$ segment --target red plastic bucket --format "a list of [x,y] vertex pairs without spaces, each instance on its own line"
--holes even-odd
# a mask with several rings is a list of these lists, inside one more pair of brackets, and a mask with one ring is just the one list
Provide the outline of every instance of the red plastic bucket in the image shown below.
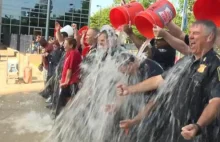
[[220,26],[220,0],[197,0],[194,5],[193,8],[194,15],[197,20],[210,20],[214,22],[219,28]]
[[176,15],[176,11],[174,7],[169,1],[165,0],[158,0],[158,1],[149,7],[149,8],[144,11],[139,13],[135,18],[135,24],[138,30],[141,34],[147,38],[152,38],[154,37],[153,30],[152,31],[154,23],[156,25],[157,25],[162,28],[173,19]]
[[144,11],[144,8],[140,3],[136,2],[132,2],[130,3],[122,6],[116,7],[111,9],[110,14],[110,21],[113,27],[117,29],[120,26],[126,24],[132,24],[133,26],[134,22],[134,19],[137,14],[142,11]]

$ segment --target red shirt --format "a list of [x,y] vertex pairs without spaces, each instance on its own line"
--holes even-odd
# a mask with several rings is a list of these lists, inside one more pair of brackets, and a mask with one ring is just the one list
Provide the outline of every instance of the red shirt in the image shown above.
[[67,74],[67,70],[70,69],[72,70],[72,74],[70,80],[68,84],[69,85],[76,83],[80,82],[79,81],[80,71],[80,65],[82,60],[80,52],[76,49],[71,49],[73,50],[68,51],[65,56],[65,58],[62,74],[61,83],[64,83],[66,79]]

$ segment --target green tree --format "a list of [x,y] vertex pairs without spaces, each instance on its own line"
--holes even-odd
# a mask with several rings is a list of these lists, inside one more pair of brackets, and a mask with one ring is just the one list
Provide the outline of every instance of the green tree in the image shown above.
[[97,28],[101,28],[103,25],[110,24],[109,13],[111,8],[109,6],[108,8],[104,8],[97,12],[91,17],[90,18],[90,27]]

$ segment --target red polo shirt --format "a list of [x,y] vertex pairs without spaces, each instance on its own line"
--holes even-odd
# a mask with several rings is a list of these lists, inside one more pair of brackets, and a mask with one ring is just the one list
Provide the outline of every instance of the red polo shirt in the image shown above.
[[70,80],[68,84],[69,85],[76,83],[78,83],[80,74],[80,64],[82,60],[80,52],[76,49],[71,49],[73,50],[68,51],[65,56],[65,58],[62,74],[61,83],[64,83],[66,78],[68,68],[69,69],[73,70],[72,71],[71,79]]

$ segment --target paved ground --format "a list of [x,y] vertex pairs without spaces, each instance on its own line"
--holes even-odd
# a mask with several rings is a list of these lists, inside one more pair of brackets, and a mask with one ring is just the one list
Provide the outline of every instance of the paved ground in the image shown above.
[[[52,128],[53,122],[49,117],[50,111],[45,108],[45,100],[37,94],[37,93],[43,89],[44,84],[41,78],[41,74],[36,71],[33,71],[33,84],[27,84],[22,83],[18,84],[15,84],[13,79],[9,81],[9,84],[6,84],[6,62],[3,57],[0,61],[0,142],[43,142],[43,141],[47,134]],[[3,51],[0,52],[3,53]]]

